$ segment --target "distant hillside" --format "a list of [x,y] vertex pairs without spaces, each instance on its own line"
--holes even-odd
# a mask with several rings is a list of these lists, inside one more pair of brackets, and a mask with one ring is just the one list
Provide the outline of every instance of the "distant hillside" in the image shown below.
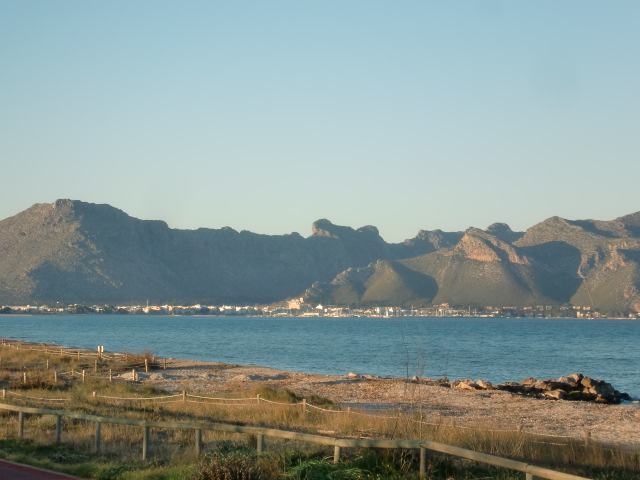
[[308,302],[339,305],[372,305],[417,306],[443,303],[484,306],[583,305],[606,311],[640,311],[640,212],[609,221],[584,220],[574,221],[553,217],[523,232],[514,232],[504,223],[496,223],[483,230],[472,228],[464,232],[420,231],[415,238],[396,244],[385,243],[373,225],[356,229],[335,225],[324,219],[314,222],[309,238],[295,234],[274,236],[224,229],[172,230],[162,221],[138,220],[111,206],[60,199],[52,204],[38,204],[13,217],[0,221],[0,304],[68,303],[181,303],[238,304],[270,303],[304,295]]
[[[39,302],[86,303],[198,302],[223,303],[268,303],[299,295],[314,282],[329,280],[346,268],[364,266],[381,258],[397,258],[434,251],[439,247],[430,241],[428,232],[408,243],[395,245],[384,242],[375,227],[351,228],[332,225],[327,219],[313,223],[313,234],[306,239],[299,235],[268,236],[226,228],[220,229],[172,230],[163,221],[145,221],[136,219],[113,207],[68,200],[59,200],[52,204],[38,204],[13,217],[0,221],[0,304],[23,304]],[[446,234],[436,233],[433,242],[442,242]]]
[[304,294],[308,301],[329,304],[377,304],[413,306],[448,303],[454,305],[497,306],[574,305],[587,306],[606,312],[640,312],[640,212],[610,221],[571,221],[554,217],[532,227],[524,234],[512,232],[503,224],[495,225],[484,231],[473,228],[464,233],[455,245],[411,258],[381,261],[363,268],[348,269],[335,277],[331,282],[316,284]]

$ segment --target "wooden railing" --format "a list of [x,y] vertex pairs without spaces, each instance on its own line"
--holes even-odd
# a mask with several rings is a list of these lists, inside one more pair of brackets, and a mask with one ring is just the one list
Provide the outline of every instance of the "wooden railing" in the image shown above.
[[56,410],[0,404],[0,410],[18,412],[18,437],[24,436],[25,415],[51,415],[56,417],[56,428],[55,439],[57,444],[62,441],[62,418],[66,417],[96,423],[94,448],[97,452],[102,448],[101,427],[103,423],[142,427],[142,458],[147,459],[150,446],[150,428],[194,430],[195,436],[195,452],[198,456],[202,450],[202,432],[208,430],[255,435],[257,439],[257,449],[259,453],[264,451],[264,437],[295,440],[314,444],[334,447],[334,462],[339,462],[342,448],[416,449],[420,451],[420,478],[426,478],[429,451],[442,453],[517,471],[524,472],[527,480],[532,480],[536,477],[551,480],[590,480],[583,477],[556,471],[501,457],[427,440],[376,440],[341,438],[262,427],[237,425],[219,422],[165,422],[108,417]]

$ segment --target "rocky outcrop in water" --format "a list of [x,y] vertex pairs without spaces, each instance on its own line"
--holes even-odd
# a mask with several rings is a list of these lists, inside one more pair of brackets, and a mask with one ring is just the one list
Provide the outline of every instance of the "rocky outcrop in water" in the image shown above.
[[513,382],[507,382],[498,385],[482,380],[475,381],[468,379],[460,379],[449,382],[448,379],[419,379],[415,376],[412,381],[464,390],[502,390],[518,394],[544,399],[586,401],[609,404],[618,404],[624,401],[632,401],[631,397],[626,393],[619,392],[610,383],[576,373],[554,379],[546,379],[526,378],[519,383]]
[[600,403],[617,404],[623,401],[627,401],[631,400],[628,394],[617,391],[611,384],[605,381],[590,378],[579,373],[576,373],[554,379],[539,380],[534,378],[530,378],[523,380],[516,386],[509,384],[503,384],[498,388],[519,393],[523,393],[542,398],[572,400],[592,401]]

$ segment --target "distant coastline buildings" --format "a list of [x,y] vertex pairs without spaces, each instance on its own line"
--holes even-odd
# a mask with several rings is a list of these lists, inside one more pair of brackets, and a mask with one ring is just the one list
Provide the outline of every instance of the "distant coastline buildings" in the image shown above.
[[195,315],[228,316],[301,317],[477,317],[530,318],[585,318],[589,319],[608,318],[625,318],[636,319],[640,318],[640,313],[628,313],[616,315],[606,315],[590,307],[580,306],[545,306],[541,305],[524,307],[502,306],[454,306],[447,304],[435,305],[427,307],[406,308],[391,306],[340,306],[308,305],[297,299],[284,304],[247,306],[229,305],[145,305],[85,305],[81,304],[63,305],[28,305],[20,306],[0,305],[0,314],[11,315],[81,315],[98,314],[153,315]]

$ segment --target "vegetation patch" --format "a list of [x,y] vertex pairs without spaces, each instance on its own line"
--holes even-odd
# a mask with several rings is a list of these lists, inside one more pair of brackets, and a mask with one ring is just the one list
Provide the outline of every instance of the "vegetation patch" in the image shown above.
[[192,480],[267,480],[281,478],[283,472],[282,467],[277,457],[266,455],[258,455],[256,451],[244,444],[222,442],[215,450],[208,452],[200,462],[197,471],[193,476]]

